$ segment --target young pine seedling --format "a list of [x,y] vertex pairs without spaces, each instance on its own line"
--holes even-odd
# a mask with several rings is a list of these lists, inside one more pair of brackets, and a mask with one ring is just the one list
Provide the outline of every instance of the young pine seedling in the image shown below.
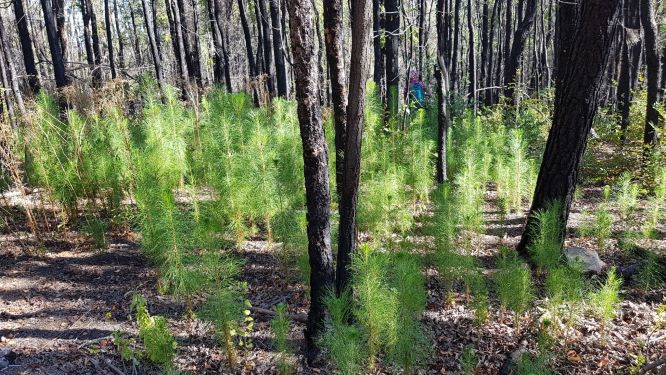
[[605,332],[605,324],[609,321],[616,315],[617,306],[620,301],[619,291],[622,283],[621,279],[617,275],[614,266],[609,272],[605,283],[601,285],[600,289],[590,294],[589,300],[593,312],[600,321],[602,332]]
[[533,299],[533,288],[530,270],[520,261],[515,253],[507,249],[503,249],[501,257],[498,263],[498,271],[494,274],[495,287],[503,310],[508,309],[514,312],[516,325],[519,326],[520,318],[529,308]]
[[292,353],[292,349],[289,340],[290,325],[287,316],[287,307],[283,304],[279,304],[276,308],[277,315],[275,317],[271,322],[271,327],[273,331],[275,339],[275,347],[279,354],[278,371],[280,375],[286,375],[294,373],[294,368],[293,364],[289,362],[288,357]]
[[561,222],[561,204],[552,202],[543,210],[538,211],[533,215],[538,224],[527,230],[532,230],[534,240],[528,249],[538,269],[542,273],[558,265],[560,261],[561,257],[562,236],[563,230]]
[[131,310],[135,312],[135,316],[139,329],[139,336],[142,340],[146,357],[152,362],[170,368],[173,357],[175,356],[176,342],[174,338],[170,333],[166,319],[160,316],[151,316],[148,310],[145,298],[135,293],[131,306]]
[[350,309],[352,304],[349,292],[343,293],[340,297],[336,297],[333,291],[326,296],[325,303],[331,316],[331,325],[322,337],[321,341],[322,345],[326,348],[331,361],[335,368],[343,375],[355,375],[363,372],[363,363],[367,356],[366,347],[361,330],[357,327],[348,323],[351,315]]

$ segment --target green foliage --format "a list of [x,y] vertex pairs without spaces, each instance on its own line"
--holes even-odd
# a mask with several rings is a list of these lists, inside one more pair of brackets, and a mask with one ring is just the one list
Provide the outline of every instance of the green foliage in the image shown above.
[[495,287],[502,307],[509,309],[516,313],[517,318],[530,308],[533,297],[533,288],[531,274],[525,264],[520,261],[515,252],[504,249],[498,263],[498,270],[494,276]]
[[664,273],[662,264],[660,264],[658,256],[653,252],[648,250],[644,257],[642,266],[636,278],[638,285],[645,289],[653,289],[664,285]]
[[636,207],[639,193],[640,192],[638,184],[632,181],[632,175],[628,172],[624,172],[621,176],[618,182],[616,195],[616,199],[621,219],[627,220],[634,211]]
[[592,222],[581,226],[581,235],[595,237],[597,243],[597,247],[600,252],[605,251],[606,242],[611,237],[613,228],[613,217],[612,215],[604,203],[600,203],[595,210]]
[[344,293],[340,297],[336,297],[334,293],[330,293],[326,298],[325,303],[331,316],[331,326],[322,337],[321,341],[323,345],[327,350],[332,363],[339,372],[344,375],[354,375],[363,372],[363,362],[367,357],[366,348],[361,330],[355,325],[348,324],[348,320],[352,313],[351,310],[352,303],[350,293]]
[[81,227],[82,232],[89,236],[92,242],[93,249],[97,251],[105,251],[108,246],[108,242],[106,237],[106,233],[108,229],[107,223],[102,219],[98,217],[87,217]]
[[460,359],[461,373],[465,375],[473,375],[477,372],[475,370],[478,363],[478,358],[473,347],[467,346],[463,351]]
[[545,209],[536,212],[533,216],[537,224],[527,229],[532,231],[533,242],[528,248],[534,262],[541,272],[543,272],[558,265],[561,258],[562,236],[563,230],[561,220],[562,213],[561,212],[562,208],[560,203],[551,202]]
[[541,374],[546,375],[553,374],[553,372],[547,364],[546,358],[543,354],[537,355],[533,355],[529,353],[524,353],[516,364],[516,368],[515,373],[519,375],[530,375]]
[[545,283],[545,287],[546,293],[549,298],[554,304],[569,303],[575,303],[581,301],[584,293],[585,285],[582,272],[579,267],[575,266],[564,265],[549,270]]
[[617,276],[615,268],[611,268],[608,274],[606,281],[601,285],[600,289],[591,293],[589,299],[593,313],[604,324],[616,315],[616,309],[617,305],[620,301],[619,290],[622,283],[621,279]]
[[277,316],[271,321],[271,325],[274,335],[275,345],[276,349],[280,354],[278,365],[278,372],[282,375],[290,374],[294,372],[294,365],[290,363],[287,357],[293,352],[289,341],[290,324],[286,315],[287,313],[287,307],[283,304],[279,304],[276,308]]
[[166,319],[160,316],[151,316],[148,310],[145,298],[135,293],[133,299],[131,309],[135,312],[135,316],[139,329],[139,336],[142,340],[144,347],[146,357],[153,362],[167,367],[171,367],[171,362],[175,354],[176,342],[169,330]]

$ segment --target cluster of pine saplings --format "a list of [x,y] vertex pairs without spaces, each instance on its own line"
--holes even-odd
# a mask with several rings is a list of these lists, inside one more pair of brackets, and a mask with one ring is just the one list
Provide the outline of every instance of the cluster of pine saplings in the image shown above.
[[[107,234],[113,227],[128,226],[140,232],[142,249],[159,274],[159,292],[172,294],[185,304],[188,316],[211,321],[231,368],[237,364],[238,351],[251,348],[250,335],[253,323],[245,284],[238,279],[244,265],[231,251],[258,233],[264,237],[284,267],[297,268],[305,286],[309,282],[302,154],[295,104],[276,98],[268,108],[255,108],[249,96],[212,91],[195,110],[179,103],[173,91],[160,98],[147,82],[136,90],[143,107],[131,115],[112,104],[93,114],[72,109],[63,117],[53,99],[43,94],[38,98],[36,119],[15,134],[14,145],[25,144],[24,161],[28,183],[43,188],[50,203],[62,208],[63,222],[78,223],[96,248],[103,250],[108,245]],[[528,250],[538,275],[546,277],[543,290],[536,290],[531,270],[515,252],[503,247],[494,274],[484,276],[474,254],[481,248],[480,235],[485,232],[484,213],[494,202],[501,222],[510,215],[523,215],[534,189],[541,146],[549,122],[548,111],[541,102],[525,103],[508,127],[505,108],[496,107],[475,118],[469,113],[457,116],[448,139],[450,180],[433,191],[436,111],[415,111],[404,129],[384,129],[378,95],[368,95],[363,144],[358,226],[363,240],[353,259],[353,282],[347,293],[326,299],[332,320],[321,340],[334,367],[343,375],[372,370],[380,363],[413,374],[431,358],[432,340],[421,319],[427,302],[424,268],[435,265],[451,304],[462,289],[479,326],[489,319],[490,293],[498,296],[501,320],[511,316],[517,331],[537,325],[541,336],[538,354],[524,356],[516,369],[521,373],[548,373],[548,352],[561,327],[573,327],[581,311],[592,311],[603,324],[615,316],[620,280],[612,269],[602,284],[591,286],[578,267],[563,260],[558,240],[565,229],[559,225],[560,204],[554,201],[548,209],[537,213],[536,240]],[[136,366],[142,358],[171,369],[177,345],[165,318],[151,315],[144,297],[135,296],[131,307],[138,326],[141,346],[117,333],[116,340],[122,358]],[[611,202],[623,220],[633,217],[641,190],[629,174],[620,178],[614,188],[605,188],[602,201],[581,230],[596,238],[599,249],[603,249],[614,229]],[[287,306],[280,305],[272,323],[280,373],[294,372]],[[656,186],[648,204],[648,219],[633,235],[654,236],[666,199],[666,167],[656,173]],[[428,204],[435,208],[424,230],[434,238],[435,250],[431,257],[417,253],[409,238],[424,227],[415,220]],[[527,319],[537,296],[546,296],[548,315],[536,323]],[[657,261],[638,278],[649,287],[660,280]],[[461,368],[471,374],[476,364],[474,348],[468,348],[461,357]],[[335,157],[330,160],[331,191],[335,191]],[[333,133],[330,121],[326,124],[329,149],[333,150]]]

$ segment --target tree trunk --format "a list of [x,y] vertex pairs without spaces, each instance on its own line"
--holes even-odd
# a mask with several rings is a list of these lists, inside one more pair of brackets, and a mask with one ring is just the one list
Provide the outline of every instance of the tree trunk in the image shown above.
[[118,41],[119,53],[118,57],[119,59],[119,66],[122,72],[125,68],[126,64],[125,59],[125,52],[124,43],[120,26],[119,19],[120,15],[118,10],[117,1],[118,0],[114,0],[113,5],[114,11],[114,15],[115,27]]
[[155,70],[156,79],[162,93],[164,89],[164,74],[163,72],[161,58],[158,46],[156,40],[156,35],[154,25],[151,18],[148,8],[147,0],[141,0],[142,8],[144,16],[144,21],[147,32],[152,58],[153,56],[153,63]]
[[482,20],[481,43],[481,59],[479,69],[480,72],[479,81],[481,85],[485,84],[490,68],[488,67],[489,41],[489,35],[490,31],[489,26],[490,21],[489,19],[490,13],[489,4],[489,0],[484,0],[482,10]]
[[239,14],[243,31],[245,42],[247,59],[248,61],[248,67],[252,78],[256,77],[259,73],[254,58],[251,37],[251,33],[248,22],[246,14],[245,6],[243,0],[238,0]]
[[[494,94],[495,90],[491,88],[494,82],[493,78],[494,76],[494,56],[495,26],[499,19],[500,8],[501,0],[495,0],[493,7],[492,17],[490,22],[489,39],[488,43],[489,49],[487,59],[487,74],[485,82],[486,87],[485,94],[485,105],[488,106],[494,104]],[[502,59],[498,59],[499,62]]]
[[[613,41],[613,29],[618,17],[618,0],[582,0],[579,6],[574,3],[560,3],[558,21],[560,29],[559,60],[554,115],[538,177],[529,217],[517,250],[524,256],[528,255],[527,249],[534,242],[535,229],[538,224],[533,215],[553,203],[562,205],[560,224],[565,228],[578,177],[579,167],[587,144],[587,140],[597,108],[597,103],[601,84]],[[563,229],[560,240],[563,244],[565,232]]]
[[83,24],[83,28],[84,44],[86,52],[86,61],[90,67],[93,87],[99,87],[100,82],[96,81],[96,72],[95,55],[93,51],[91,35],[92,34],[89,1],[91,0],[81,0],[81,9]]
[[216,12],[217,0],[207,0],[207,7],[209,18],[209,23],[213,40],[214,49],[213,52],[213,80],[215,84],[222,84],[224,77],[224,62],[223,51],[224,47],[223,45],[224,41],[222,35],[217,19]]
[[40,0],[40,1],[44,15],[44,22],[51,56],[55,79],[56,87],[60,89],[69,85],[70,81],[66,76],[62,51],[53,13],[53,9],[49,0]]
[[14,63],[12,54],[9,49],[9,44],[3,25],[5,24],[0,14],[0,53],[4,54],[5,62],[5,68],[9,84],[6,88],[11,88],[14,97],[20,114],[25,115],[26,111],[20,87],[16,69]]
[[272,72],[273,68],[272,56],[271,33],[270,34],[271,26],[268,13],[266,10],[265,0],[254,0],[258,3],[261,23],[263,31],[262,36],[262,43],[264,67],[267,80],[267,85],[269,93],[271,97],[275,96],[275,89],[274,80]]
[[106,33],[107,45],[108,51],[109,63],[111,71],[112,79],[116,79],[117,75],[116,70],[114,58],[114,53],[112,37],[112,27],[111,23],[110,16],[109,0],[104,0],[105,25]]
[[436,175],[437,183],[441,184],[448,180],[447,171],[447,139],[449,124],[448,110],[447,106],[448,94],[448,72],[446,52],[446,27],[444,24],[444,17],[446,16],[444,12],[445,0],[437,0],[436,22],[437,34],[437,64],[435,70],[435,77],[437,81],[438,126],[437,147],[437,156]]
[[325,296],[334,286],[334,279],[330,232],[330,194],[329,187],[327,145],[323,126],[319,96],[318,59],[315,44],[315,10],[312,0],[288,0],[291,45],[293,49],[293,55],[296,96],[298,103],[298,113],[303,149],[307,210],[308,253],[311,272],[310,277],[310,306],[306,334],[308,362],[313,365],[319,354],[318,340],[325,328],[324,323],[326,312],[324,301]]
[[132,2],[128,2],[133,33],[133,46],[136,66],[143,66],[143,59],[141,51],[139,44],[139,38],[138,29],[132,4]]
[[275,64],[277,87],[277,95],[283,98],[288,98],[288,84],[285,61],[282,45],[283,38],[280,23],[280,5],[279,0],[269,0],[270,15],[273,33],[272,37]]
[[340,216],[336,289],[338,296],[348,289],[351,277],[351,257],[356,247],[356,217],[361,167],[361,145],[363,128],[366,88],[366,80],[369,72],[368,51],[370,42],[371,18],[371,0],[358,0],[352,3],[352,43],[350,69],[349,94],[347,116],[347,126],[344,163],[344,176],[339,210]]
[[475,42],[474,32],[472,0],[468,0],[467,22],[469,39],[468,42],[469,47],[468,50],[468,59],[469,81],[469,100],[473,107],[473,113],[475,117],[477,113],[477,72],[476,65]]
[[27,77],[28,84],[33,94],[37,94],[40,89],[39,74],[36,66],[31,37],[29,30],[23,2],[25,0],[14,0],[14,12],[19,39],[21,47],[24,65]]
[[383,101],[385,74],[384,53],[384,49],[382,41],[383,29],[383,16],[381,11],[384,0],[373,0],[373,37],[374,59],[374,80],[376,84],[377,90]]
[[55,16],[55,23],[63,60],[67,60],[68,50],[68,44],[67,33],[65,29],[65,0],[52,0],[52,4],[53,12]]
[[344,60],[343,17],[343,4],[342,0],[329,0],[324,3],[324,10],[323,14],[324,18],[325,40],[327,63],[329,70],[333,110],[335,134],[336,172],[336,188],[339,200],[342,196],[344,162],[345,142],[347,138],[346,134],[347,106],[347,82],[345,74]]
[[453,33],[453,37],[452,58],[450,62],[451,66],[450,77],[451,88],[455,93],[458,88],[458,65],[459,43],[460,35],[461,33],[460,16],[462,12],[462,0],[455,0],[454,17]]
[[506,66],[510,57],[511,51],[511,38],[513,30],[513,19],[512,15],[513,9],[513,0],[507,0],[506,5],[506,19],[504,33],[504,43],[502,57],[503,58],[502,62],[501,67],[504,68],[503,72],[498,76],[502,78],[502,85],[506,82],[507,78],[506,70]]
[[424,55],[427,50],[425,23],[426,23],[426,4],[425,0],[419,0],[419,10],[418,8],[419,16],[418,21],[419,19],[418,50],[418,68],[420,79],[423,80],[424,64]]
[[643,28],[645,40],[645,49],[647,72],[646,76],[647,86],[647,103],[643,142],[645,146],[655,148],[659,142],[657,129],[660,129],[660,115],[658,109],[655,107],[659,100],[660,69],[659,52],[657,40],[658,36],[658,31],[654,12],[655,12],[653,0],[641,0],[641,23]]
[[511,104],[515,104],[516,100],[515,95],[515,87],[517,83],[517,75],[521,57],[525,47],[529,33],[534,23],[537,9],[537,0],[528,0],[527,7],[524,17],[520,23],[514,35],[512,48],[509,57],[506,62],[505,69],[504,96],[509,100]]
[[399,0],[385,0],[386,16],[386,59],[387,103],[388,105],[385,122],[388,126],[393,127],[396,125],[400,103],[399,92],[399,84],[400,80],[399,69],[399,55],[400,33],[400,17]]

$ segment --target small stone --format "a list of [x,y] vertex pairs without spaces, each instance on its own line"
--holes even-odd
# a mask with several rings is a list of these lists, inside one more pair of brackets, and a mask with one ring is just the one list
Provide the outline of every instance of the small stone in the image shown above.
[[0,342],[4,342],[3,343],[8,341],[8,340],[5,336],[1,336],[0,338]]
[[572,264],[580,263],[583,272],[591,272],[597,274],[601,274],[603,270],[607,267],[606,263],[601,260],[597,252],[595,251],[579,247],[570,247],[565,250],[565,254],[569,263]]

